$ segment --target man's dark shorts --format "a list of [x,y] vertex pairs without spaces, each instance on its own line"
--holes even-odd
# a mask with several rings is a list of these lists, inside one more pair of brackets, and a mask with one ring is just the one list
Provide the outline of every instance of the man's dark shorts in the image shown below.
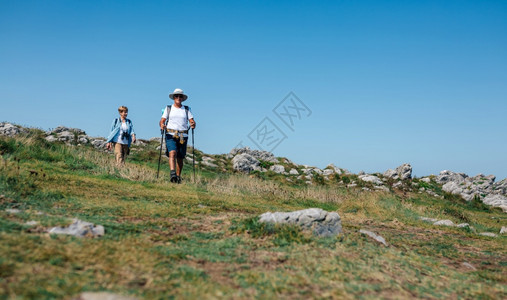
[[188,137],[184,137],[184,144],[181,144],[180,139],[181,138],[173,138],[173,136],[169,134],[166,134],[166,144],[167,150],[166,154],[167,156],[170,151],[176,151],[176,157],[179,158],[185,158],[186,154]]

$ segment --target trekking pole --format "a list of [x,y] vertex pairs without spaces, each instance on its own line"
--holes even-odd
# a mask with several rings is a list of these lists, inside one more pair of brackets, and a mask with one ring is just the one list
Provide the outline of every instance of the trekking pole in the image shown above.
[[194,181],[194,185],[196,182],[195,165],[195,155],[194,138],[194,128],[192,128],[192,153],[193,167]]
[[166,132],[165,127],[162,131],[161,129],[161,140],[160,151],[158,163],[157,176],[157,180],[159,177],[159,173],[161,161],[162,148],[163,144],[163,140],[165,135],[165,130]]

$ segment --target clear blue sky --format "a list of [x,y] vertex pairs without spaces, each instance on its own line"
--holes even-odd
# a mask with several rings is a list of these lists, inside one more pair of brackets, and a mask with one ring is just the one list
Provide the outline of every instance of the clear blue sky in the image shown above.
[[[247,135],[266,117],[278,126],[287,137],[273,152],[297,162],[323,167],[330,163],[353,171],[382,172],[406,162],[411,163],[417,176],[435,174],[444,169],[475,175],[479,173],[494,174],[499,181],[507,176],[507,1],[167,1],[12,1],[0,0],[0,120],[45,129],[62,125],[84,129],[91,136],[106,136],[119,105],[126,105],[139,138],[159,136],[158,124],[162,108],[169,103],[168,93],[178,87],[185,90],[198,124],[196,131],[196,147],[208,153],[226,153],[239,143],[255,146]],[[311,110],[311,114],[296,121],[292,131],[275,116],[273,109],[292,91]]]

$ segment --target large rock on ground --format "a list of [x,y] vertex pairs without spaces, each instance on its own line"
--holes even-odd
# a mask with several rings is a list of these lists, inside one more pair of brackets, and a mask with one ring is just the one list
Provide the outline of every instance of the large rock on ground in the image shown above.
[[404,180],[411,179],[412,177],[412,168],[410,164],[406,163],[396,168],[395,170],[389,169],[383,173],[384,176],[390,178],[397,180]]
[[241,153],[243,154],[238,154],[232,159],[233,167],[235,170],[246,173],[249,173],[254,170],[261,170],[260,163],[256,158],[246,153]]
[[501,208],[504,212],[507,212],[507,197],[501,195],[493,194],[489,194],[491,195],[487,195],[483,200],[483,203],[487,204],[492,206]]
[[108,292],[84,292],[78,296],[73,298],[72,300],[138,300],[138,298],[130,296],[126,296],[112,293]]
[[498,194],[502,194],[506,195],[507,193],[507,178],[495,183],[494,183],[492,188],[493,192],[493,193]]
[[103,236],[105,232],[104,227],[100,225],[94,225],[94,224],[77,219],[73,219],[73,223],[66,227],[54,227],[47,231],[51,234],[62,234],[71,235],[79,237],[92,236],[92,237]]
[[318,208],[312,208],[291,212],[268,212],[261,215],[259,221],[268,223],[297,225],[306,230],[312,230],[316,236],[334,236],[340,234],[342,231],[341,219],[337,212],[328,212]]
[[276,173],[281,174],[285,173],[285,169],[284,166],[280,165],[274,165],[270,167],[270,170]]
[[235,148],[231,150],[229,155],[233,156],[237,156],[239,154],[248,154],[252,156],[258,160],[261,160],[274,163],[278,163],[278,159],[271,153],[267,151],[256,150],[252,150],[248,147],[244,147],[242,148]]
[[383,244],[383,245],[387,247],[388,245],[384,238],[382,236],[378,235],[373,232],[366,230],[362,229],[361,228],[359,232],[372,238],[378,242]]
[[365,182],[370,182],[377,185],[382,185],[383,183],[378,177],[374,175],[370,175],[366,174],[367,175],[362,175],[358,176],[358,178]]
[[69,132],[74,133],[78,135],[86,135],[85,131],[81,129],[75,128],[70,128],[63,126],[59,126],[49,132],[51,134],[58,134],[66,132]]
[[22,128],[7,122],[0,122],[0,135],[8,136],[11,137],[26,131],[26,129]]
[[440,184],[444,184],[448,182],[455,182],[459,184],[460,183],[464,182],[467,177],[469,176],[463,173],[457,173],[450,171],[446,170],[442,170],[438,176],[436,176],[435,181]]

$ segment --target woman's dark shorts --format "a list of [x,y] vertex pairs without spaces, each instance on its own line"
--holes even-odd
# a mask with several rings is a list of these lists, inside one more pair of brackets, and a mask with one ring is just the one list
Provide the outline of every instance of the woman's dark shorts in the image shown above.
[[184,137],[184,144],[181,144],[179,136],[178,138],[173,138],[173,136],[169,134],[166,134],[166,140],[167,154],[171,151],[176,151],[176,157],[179,158],[185,158],[186,154],[188,137]]

